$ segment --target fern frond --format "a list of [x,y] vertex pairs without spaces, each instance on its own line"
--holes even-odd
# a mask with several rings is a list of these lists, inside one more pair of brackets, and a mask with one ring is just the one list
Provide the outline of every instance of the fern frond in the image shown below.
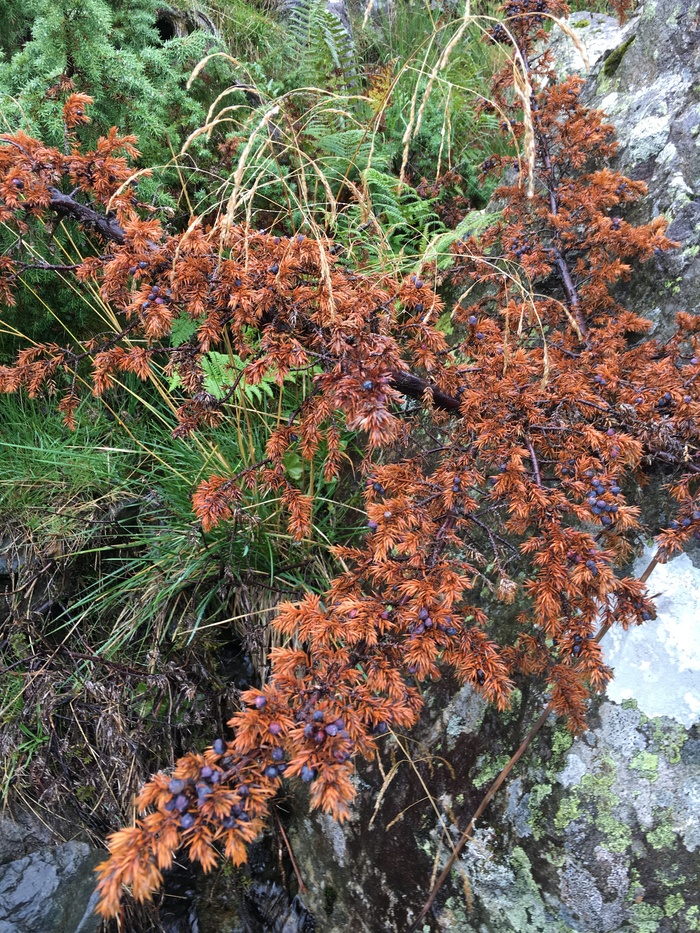
[[296,0],[286,5],[289,15],[289,29],[300,53],[302,72],[309,77],[308,83],[320,85],[327,82],[329,74],[336,72],[346,86],[354,81],[357,71],[355,64],[355,49],[351,34],[341,19],[326,6],[325,0]]

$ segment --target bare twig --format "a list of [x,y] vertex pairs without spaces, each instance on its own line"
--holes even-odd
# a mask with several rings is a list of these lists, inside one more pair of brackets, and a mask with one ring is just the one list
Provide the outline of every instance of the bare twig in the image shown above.
[[490,802],[507,778],[512,769],[528,748],[546,721],[552,709],[551,700],[547,705],[526,737],[491,786],[457,842],[421,911],[416,919],[409,929],[409,933],[414,933],[430,909],[440,889],[449,875],[460,852],[472,835],[476,821],[480,818]]
[[304,894],[307,890],[301,875],[289,840],[280,820],[278,815],[275,814],[277,825],[288,853],[299,887],[299,891]]
[[530,438],[526,438],[526,443],[535,474],[536,483],[540,488],[542,485],[538,461]]
[[391,373],[391,384],[404,395],[417,399],[422,399],[427,389],[431,391],[435,407],[448,411],[458,412],[460,407],[459,400],[431,386],[424,380],[406,371]]
[[121,244],[125,242],[125,234],[123,229],[112,217],[102,214],[90,207],[79,202],[69,195],[53,187],[48,188],[51,199],[49,207],[58,213],[71,216],[83,225],[94,227],[97,231],[107,238]]

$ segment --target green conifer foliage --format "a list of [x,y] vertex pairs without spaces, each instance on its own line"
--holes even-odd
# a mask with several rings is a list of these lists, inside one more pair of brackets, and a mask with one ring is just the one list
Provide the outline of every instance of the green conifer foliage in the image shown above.
[[94,99],[94,125],[97,129],[115,125],[123,132],[138,131],[144,158],[148,164],[162,163],[170,159],[169,141],[176,152],[182,139],[203,120],[205,112],[202,102],[184,88],[192,67],[214,46],[215,37],[197,29],[186,37],[163,40],[156,26],[160,3],[155,0],[0,0],[0,20],[9,27],[1,39],[0,86],[1,114],[6,130],[21,127],[56,145],[63,146],[62,106],[68,89],[91,94]]
[[[217,47],[216,36],[194,28],[187,36],[163,39],[156,24],[164,5],[157,0],[0,0],[0,133],[21,129],[64,151],[76,142],[67,138],[63,118],[63,105],[70,92],[86,93],[95,99],[91,109],[96,119],[88,126],[79,127],[80,144],[91,149],[112,124],[123,133],[138,133],[142,160],[134,167],[167,165],[188,135],[205,120],[207,108],[220,89],[216,64],[207,70],[207,78],[190,91],[185,84],[198,60]],[[0,339],[0,357],[14,355],[13,327],[22,331],[30,340],[49,336],[62,341],[65,327],[84,336],[101,327],[98,308],[80,298],[59,279],[36,298],[39,276],[29,269],[22,277],[26,288],[18,290],[18,306],[4,316]],[[71,263],[77,260],[72,242],[61,225],[52,225],[33,239],[36,256],[50,263]],[[159,174],[158,182],[140,178],[141,192],[148,200],[175,205],[183,181],[190,177],[173,169]],[[12,254],[16,246],[7,230],[0,230],[0,252]],[[208,160],[207,145],[202,138],[195,149],[201,163]],[[55,308],[61,308],[61,323],[55,318]],[[212,139],[211,150],[215,152],[216,138]]]

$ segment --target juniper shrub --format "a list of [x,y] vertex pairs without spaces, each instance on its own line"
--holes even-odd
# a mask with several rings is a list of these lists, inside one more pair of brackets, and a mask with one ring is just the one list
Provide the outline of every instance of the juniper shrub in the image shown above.
[[[354,758],[374,756],[381,734],[414,725],[424,705],[419,686],[450,670],[502,710],[507,706],[515,677],[534,677],[550,691],[553,708],[575,732],[585,728],[586,700],[612,677],[595,636],[601,624],[639,625],[655,612],[644,583],[623,573],[640,531],[639,490],[650,462],[662,462],[671,475],[677,515],[657,539],[664,558],[700,535],[697,477],[700,352],[700,317],[679,314],[677,334],[663,345],[647,336],[649,322],[616,302],[610,287],[670,247],[663,220],[636,227],[624,219],[624,207],[644,194],[644,186],[607,167],[616,145],[602,114],[582,106],[580,79],[554,80],[548,53],[534,57],[545,17],[566,12],[559,0],[508,0],[504,21],[516,58],[494,80],[493,103],[503,118],[502,132],[520,141],[523,159],[492,157],[482,171],[506,174],[496,196],[505,205],[500,217],[481,238],[457,242],[448,272],[429,265],[404,279],[361,275],[345,267],[332,243],[302,235],[282,236],[218,220],[176,233],[143,204],[129,183],[136,140],[113,130],[89,153],[78,145],[79,126],[87,119],[88,98],[72,94],[65,107],[68,155],[20,133],[3,137],[0,157],[0,220],[23,238],[34,224],[55,214],[77,224],[96,249],[72,271],[78,282],[91,281],[120,318],[119,332],[94,336],[85,348],[36,344],[0,370],[1,390],[60,393],[65,422],[74,428],[81,373],[89,366],[93,394],[104,395],[123,372],[147,379],[156,363],[177,374],[184,393],[177,432],[183,435],[225,421],[241,377],[252,385],[272,374],[280,386],[288,372],[312,371],[314,384],[300,408],[284,413],[269,436],[265,459],[234,476],[213,475],[199,485],[192,502],[203,532],[236,517],[248,488],[276,492],[287,506],[290,535],[300,541],[310,534],[313,503],[293,485],[283,462],[290,450],[309,458],[323,454],[326,478],[340,474],[342,432],[353,431],[364,439],[363,479],[368,533],[356,547],[335,549],[344,566],[325,594],[281,605],[274,625],[284,645],[272,650],[268,683],[242,694],[243,708],[231,719],[232,736],[180,759],[172,775],[158,774],[144,787],[136,804],[147,815],[111,837],[109,858],[99,867],[100,913],[118,914],[124,884],[139,901],[151,897],[179,846],[209,870],[221,855],[242,863],[283,780],[299,779],[309,787],[311,805],[344,820],[353,801]],[[203,362],[225,340],[246,366],[216,398],[206,390]],[[11,302],[17,279],[36,260],[20,250],[1,259],[3,301]],[[497,638],[479,588],[518,611],[508,635]],[[198,324],[190,342],[171,348],[165,339],[183,314]],[[455,339],[439,328],[444,280],[459,297],[451,308]]]

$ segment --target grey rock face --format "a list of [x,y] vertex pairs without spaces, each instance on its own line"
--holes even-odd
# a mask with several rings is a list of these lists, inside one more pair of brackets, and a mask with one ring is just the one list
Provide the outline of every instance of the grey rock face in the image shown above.
[[615,18],[601,13],[577,12],[572,14],[566,22],[585,51],[585,61],[573,39],[555,25],[552,30],[550,46],[555,58],[557,72],[561,79],[573,73],[582,73],[605,55],[618,48],[625,38],[626,29],[620,26]]
[[43,845],[51,844],[51,836],[48,830],[27,814],[18,814],[16,819],[0,818],[0,867],[16,859],[24,857]]
[[[700,742],[696,732],[662,717],[648,718],[632,700],[621,705],[602,699],[591,710],[595,743],[584,737],[574,740],[552,722],[517,778],[495,802],[462,853],[423,930],[460,933],[668,933],[694,930],[700,920],[696,881],[700,867]],[[434,797],[431,804],[405,757],[374,815],[380,775],[365,773],[356,816],[341,828],[318,816],[306,817],[295,826],[291,840],[309,893],[304,897],[325,933],[405,931],[415,917],[457,834],[502,763],[501,749],[509,743],[496,716],[484,723],[477,735],[463,736],[456,754],[448,754],[456,779],[439,768],[448,733],[432,749],[416,744],[414,761]],[[391,757],[385,756],[384,775],[389,778]],[[432,773],[419,763],[431,760]],[[475,759],[467,749],[481,748]],[[482,786],[475,795],[474,781]]]
[[[700,302],[700,8],[699,0],[645,0],[629,23],[621,30],[612,19],[582,12],[571,17],[575,32],[589,52],[591,69],[584,97],[587,104],[603,109],[618,133],[619,148],[615,166],[634,179],[647,182],[649,196],[633,208],[628,218],[640,223],[662,215],[669,221],[668,234],[680,247],[641,266],[619,292],[624,304],[655,321],[654,335],[664,340],[672,331],[677,311],[697,312]],[[570,39],[560,35],[555,44],[564,75],[583,68]]]
[[70,842],[60,845],[44,845],[34,851],[19,858],[8,859],[10,846],[15,845],[15,856],[23,851],[25,839],[18,825],[3,819],[0,823],[0,846],[3,856],[3,863],[0,867],[0,933],[96,933],[99,927],[99,919],[92,913],[96,904],[94,867],[104,855],[84,843]]

